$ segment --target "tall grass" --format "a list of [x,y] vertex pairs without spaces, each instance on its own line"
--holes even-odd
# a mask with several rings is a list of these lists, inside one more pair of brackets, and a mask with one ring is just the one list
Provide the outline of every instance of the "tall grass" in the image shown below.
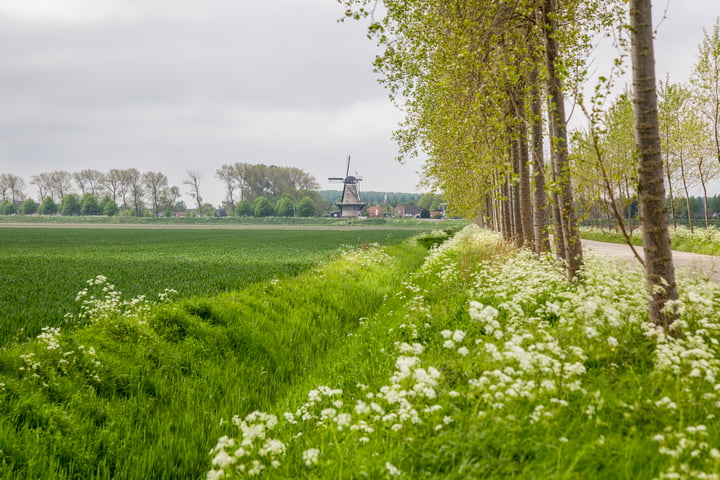
[[400,285],[419,265],[427,250],[416,242],[383,248],[372,245],[340,255],[337,259],[296,277],[277,278],[221,295],[168,302],[174,292],[162,292],[158,298],[126,297],[103,276],[92,278],[77,297],[79,304],[64,327],[47,327],[31,342],[12,345],[0,351],[0,469],[3,478],[202,478],[207,467],[207,454],[224,428],[222,419],[228,420],[236,413],[268,408],[282,399],[288,390],[315,372],[329,351],[356,333],[366,318],[384,306],[396,303],[394,296]]

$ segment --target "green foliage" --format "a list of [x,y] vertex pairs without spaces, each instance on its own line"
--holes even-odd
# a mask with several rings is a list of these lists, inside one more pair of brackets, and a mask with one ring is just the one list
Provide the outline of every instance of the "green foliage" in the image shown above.
[[0,215],[13,215],[17,213],[17,209],[15,207],[10,201],[5,200],[1,202],[0,203]]
[[277,216],[286,217],[290,217],[294,216],[295,212],[295,206],[291,197],[284,196],[277,201],[275,208],[275,212]]
[[301,199],[297,206],[297,215],[301,217],[313,217],[316,213],[315,203],[314,203],[313,199],[307,196]]
[[64,196],[61,201],[58,212],[60,215],[69,216],[80,215],[81,211],[81,205],[77,195],[73,193]]
[[236,191],[240,191],[240,197],[252,201],[260,196],[278,198],[286,194],[294,199],[306,191],[316,190],[319,186],[317,180],[311,175],[297,167],[284,167],[272,165],[242,163],[238,162],[231,165],[224,165],[216,171],[216,176],[226,184],[227,200],[237,197]]
[[265,217],[272,216],[274,212],[273,206],[267,198],[261,196],[255,199],[253,203],[253,215],[256,217]]
[[38,209],[38,205],[32,198],[28,198],[24,200],[20,207],[20,213],[24,215],[32,215],[36,213]]
[[111,199],[109,195],[105,195],[102,199],[100,203],[100,207],[103,215],[111,217],[117,215],[119,209],[116,203]]
[[40,215],[55,215],[58,211],[58,207],[57,205],[50,196],[45,197],[40,206],[38,211]]
[[94,195],[90,193],[86,193],[82,198],[80,204],[80,215],[99,215],[103,214],[103,209],[99,203]]
[[234,215],[238,217],[249,217],[253,216],[253,211],[251,203],[247,200],[241,200],[235,208]]

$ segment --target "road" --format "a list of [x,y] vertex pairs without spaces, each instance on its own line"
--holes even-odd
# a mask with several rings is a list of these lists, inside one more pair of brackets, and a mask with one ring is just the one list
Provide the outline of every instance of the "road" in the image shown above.
[[[681,270],[686,269],[704,277],[720,283],[720,257],[677,251],[673,251],[673,258],[676,270]],[[625,261],[639,267],[640,265],[628,245],[602,242],[589,240],[582,240],[583,250],[590,251],[603,256],[621,261]],[[635,246],[641,257],[643,257],[643,248]]]

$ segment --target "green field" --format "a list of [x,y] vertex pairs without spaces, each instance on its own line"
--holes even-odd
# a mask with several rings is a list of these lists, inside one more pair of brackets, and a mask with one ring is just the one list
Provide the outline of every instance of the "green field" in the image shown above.
[[44,325],[60,325],[64,315],[72,309],[77,292],[84,288],[87,280],[103,274],[123,293],[129,296],[145,295],[153,297],[167,288],[176,290],[181,298],[196,295],[207,295],[238,289],[258,281],[284,275],[293,275],[328,257],[342,246],[356,246],[371,242],[396,243],[418,232],[413,229],[346,229],[342,230],[302,229],[236,229],[144,228],[38,228],[29,226],[20,228],[0,228],[0,244],[2,248],[0,259],[0,345],[17,335],[18,329],[23,328],[20,338],[34,337]]
[[647,324],[647,298],[643,273],[588,254],[580,281],[569,281],[552,258],[541,258],[503,242],[501,236],[470,225],[433,250],[426,247],[444,240],[438,233],[382,247],[367,245],[346,251],[295,276],[278,276],[232,291],[164,302],[118,299],[102,279],[81,298],[83,308],[59,329],[45,329],[36,338],[0,348],[0,479],[98,479],[241,479],[253,477],[280,479],[468,479],[720,479],[720,387],[720,286],[694,277],[679,282],[680,334]]
[[[380,248],[367,242],[396,243],[412,231],[158,230],[98,230],[0,230],[4,242],[14,248],[3,257],[7,277],[12,265],[26,273],[28,283],[42,286],[43,293],[63,287],[76,313],[60,328],[47,328],[27,343],[10,341],[0,352],[0,478],[202,479],[210,466],[208,453],[233,415],[269,408],[326,368],[349,356],[345,340],[354,336],[369,316],[400,304],[395,294],[423,261],[429,242],[408,241]],[[105,282],[90,287],[85,281],[101,271],[122,290],[136,289],[147,296],[147,301],[132,299],[125,293],[117,300]],[[153,293],[168,287],[179,288],[181,299],[168,304],[157,304]],[[76,308],[75,293],[87,286],[84,305],[93,311]],[[327,262],[318,262],[347,244],[358,245]],[[64,286],[70,274],[78,277],[71,287]],[[231,291],[195,296],[208,289]]]

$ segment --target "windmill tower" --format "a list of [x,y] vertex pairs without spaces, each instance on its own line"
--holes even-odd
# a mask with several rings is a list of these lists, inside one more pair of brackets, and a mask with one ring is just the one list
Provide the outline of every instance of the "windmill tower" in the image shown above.
[[327,179],[330,181],[342,181],[344,185],[341,200],[340,202],[335,204],[340,208],[340,216],[344,218],[358,218],[360,211],[365,205],[365,203],[361,201],[358,186],[359,182],[363,180],[360,176],[349,176],[350,156],[348,156],[347,159],[346,174],[344,178],[336,177],[331,177]]

